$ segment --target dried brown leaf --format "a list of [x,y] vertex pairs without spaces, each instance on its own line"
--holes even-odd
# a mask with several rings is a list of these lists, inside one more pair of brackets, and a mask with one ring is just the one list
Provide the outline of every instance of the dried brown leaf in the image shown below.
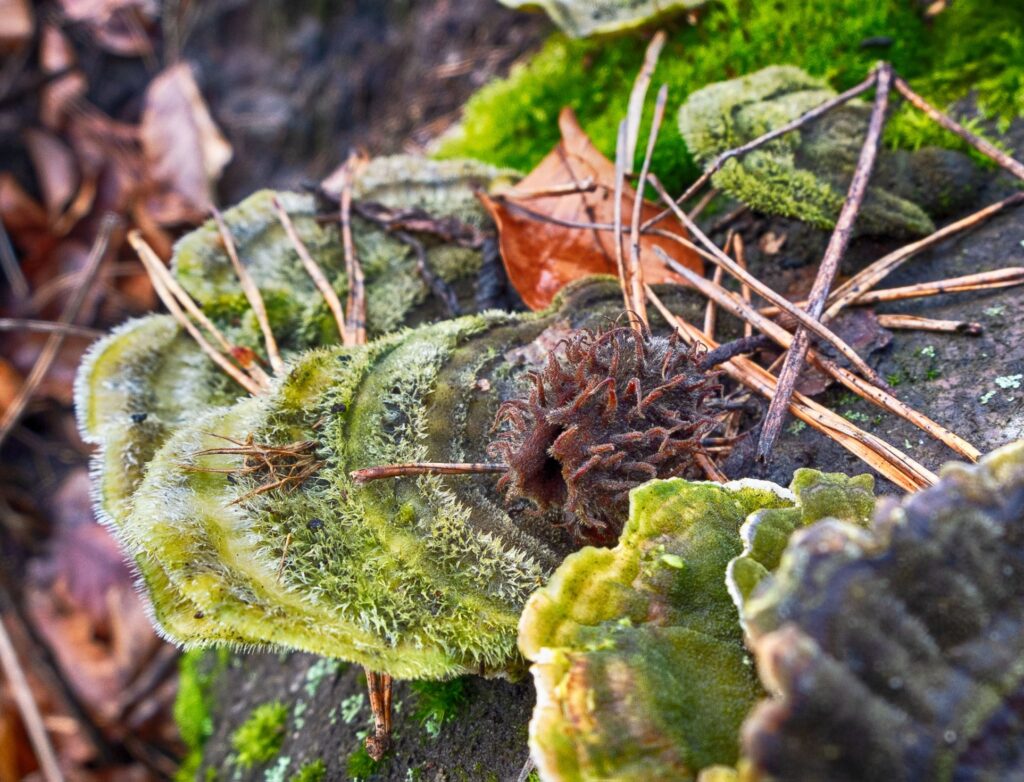
[[[84,95],[87,89],[87,82],[83,74],[75,69],[66,75],[48,82],[40,92],[40,119],[43,125],[53,130],[59,130],[70,112],[71,106]],[[55,24],[47,24],[42,27],[39,52],[41,70],[48,75],[74,69],[77,64],[77,59],[70,43],[61,30]]]
[[40,129],[27,129],[24,134],[25,146],[32,160],[47,211],[51,221],[55,221],[77,192],[80,182],[78,167],[72,150],[54,134]]
[[0,0],[0,51],[8,52],[19,48],[30,40],[34,27],[34,16],[31,6],[27,0]]
[[184,62],[168,67],[152,81],[147,90],[140,130],[140,139],[151,177],[162,186],[162,192],[150,199],[148,207],[156,222],[167,224],[197,220],[207,214],[213,204],[213,185],[232,156],[232,148],[216,126],[196,83],[190,66]]
[[[481,199],[497,224],[502,256],[511,282],[529,308],[539,310],[548,306],[557,292],[568,282],[592,274],[617,274],[613,232],[559,225],[527,213],[524,209],[558,221],[606,224],[613,222],[615,167],[591,143],[570,109],[564,109],[558,119],[563,141],[514,189],[532,196],[518,199],[514,193],[502,198],[481,195]],[[681,282],[653,255],[653,247],[658,246],[681,264],[697,271],[702,270],[702,263],[696,254],[665,238],[642,235],[640,256],[645,282],[653,284],[670,281]],[[591,190],[538,197],[532,194],[587,181],[594,183]],[[630,214],[637,194],[630,187],[624,187],[622,214]],[[645,202],[640,216],[644,222],[659,212],[655,205]],[[686,239],[683,229],[675,229]],[[623,245],[629,240],[626,230]],[[628,247],[623,246],[623,253],[628,255]]]

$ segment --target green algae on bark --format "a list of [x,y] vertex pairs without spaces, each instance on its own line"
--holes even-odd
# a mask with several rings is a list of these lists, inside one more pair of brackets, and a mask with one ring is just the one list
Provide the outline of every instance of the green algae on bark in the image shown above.
[[766,481],[741,480],[722,485],[678,479],[650,482],[632,491],[630,516],[616,549],[587,548],[568,556],[546,585],[529,599],[520,622],[519,644],[532,666],[538,698],[530,730],[531,751],[544,780],[601,780],[693,779],[704,769],[737,762],[740,724],[762,692],[745,648],[736,605],[755,569],[768,573],[793,529],[832,516],[861,522],[874,504],[869,475],[856,478],[801,469],[788,490]]

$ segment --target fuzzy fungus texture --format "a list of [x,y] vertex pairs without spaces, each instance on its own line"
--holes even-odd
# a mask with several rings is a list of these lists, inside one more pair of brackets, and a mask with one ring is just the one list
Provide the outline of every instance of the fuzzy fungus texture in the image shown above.
[[1024,733],[1020,720],[1024,681],[1024,442],[1017,442],[985,456],[978,465],[947,465],[938,483],[901,501],[881,504],[869,530],[833,519],[796,533],[776,573],[756,588],[744,612],[761,679],[773,697],[753,710],[743,726],[743,749],[758,778],[795,780],[1010,780],[1024,776]]
[[499,483],[509,499],[526,498],[542,511],[559,506],[564,510],[563,521],[579,542],[614,545],[627,518],[629,490],[653,478],[693,477],[701,473],[694,454],[701,452],[701,439],[715,424],[706,401],[719,391],[713,376],[700,368],[701,354],[672,338],[659,337],[624,326],[596,332],[584,330],[573,333],[548,354],[543,370],[528,373],[532,384],[528,398],[507,400],[499,410],[495,425],[502,430],[489,450],[504,459],[509,470]]

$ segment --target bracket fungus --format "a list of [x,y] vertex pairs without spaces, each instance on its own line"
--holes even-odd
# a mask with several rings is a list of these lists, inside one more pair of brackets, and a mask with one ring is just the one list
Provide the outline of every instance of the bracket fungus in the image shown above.
[[870,529],[830,520],[795,534],[776,574],[756,589],[745,611],[762,681],[773,697],[755,709],[743,727],[743,750],[758,778],[794,780],[917,780],[1018,779],[1024,772],[1024,732],[1019,718],[1024,676],[1024,441],[991,452],[977,465],[948,465],[938,484],[902,500],[882,503]]
[[[831,515],[860,517],[870,499],[870,480],[801,470],[790,491],[766,481],[742,480],[722,485],[678,479],[652,481],[631,492],[629,519],[614,549],[585,548],[567,557],[546,585],[530,597],[520,622],[519,646],[531,662],[538,698],[530,730],[531,751],[545,780],[599,780],[694,779],[703,768],[737,762],[740,723],[763,692],[747,652],[726,575],[740,557],[750,562],[755,554],[770,566],[770,557],[761,553],[785,542],[789,530]],[[770,526],[780,536],[769,542],[761,531]]]

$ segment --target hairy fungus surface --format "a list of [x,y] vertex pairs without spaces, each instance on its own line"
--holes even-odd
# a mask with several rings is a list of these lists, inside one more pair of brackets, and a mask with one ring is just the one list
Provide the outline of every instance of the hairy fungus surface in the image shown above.
[[1024,673],[1024,443],[1018,442],[987,455],[978,465],[947,465],[938,484],[898,502],[882,503],[869,531],[840,521],[828,521],[796,534],[776,575],[759,586],[747,606],[747,621],[762,681],[773,697],[754,711],[743,727],[743,751],[761,777],[790,780],[943,780],[1016,779],[1024,775],[1024,734],[1020,720]]
[[722,485],[678,479],[650,482],[632,492],[630,516],[617,547],[609,549],[586,548],[567,557],[546,586],[530,597],[520,622],[519,645],[532,666],[538,697],[530,730],[531,751],[544,780],[615,780],[694,779],[703,769],[737,762],[740,724],[762,692],[747,652],[726,572],[739,560],[761,559],[758,568],[773,568],[772,552],[783,547],[792,529],[828,517],[861,519],[872,502],[870,477],[852,478],[802,469],[789,491],[769,482],[745,480]]
[[495,424],[503,429],[489,450],[504,459],[509,469],[498,484],[510,498],[526,498],[541,510],[562,507],[565,523],[579,541],[598,544],[614,544],[627,517],[629,491],[650,478],[695,477],[702,474],[694,455],[701,450],[701,439],[714,425],[706,399],[719,391],[713,376],[700,368],[701,355],[674,338],[657,337],[625,326],[594,332],[586,330],[573,333],[548,354],[543,370],[529,373],[532,384],[528,398],[507,400],[500,409]]

